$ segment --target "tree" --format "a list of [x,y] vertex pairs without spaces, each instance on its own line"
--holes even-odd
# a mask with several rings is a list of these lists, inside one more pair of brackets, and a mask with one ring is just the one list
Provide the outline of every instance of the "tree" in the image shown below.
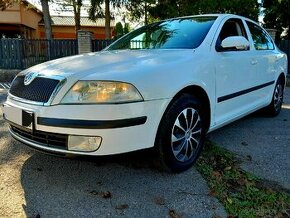
[[1,11],[5,10],[5,9],[10,7],[15,3],[20,2],[17,0],[0,0],[0,10],[3,10]]
[[110,39],[111,37],[111,32],[110,23],[111,19],[110,10],[110,2],[109,0],[105,0],[105,33],[106,39]]
[[120,23],[122,22],[118,22],[118,24],[117,22],[115,28],[116,36],[115,34],[116,39],[117,39],[124,35],[124,29],[122,24]]
[[[110,22],[112,17],[111,14],[110,8],[111,4],[113,7],[119,7],[123,4],[124,4],[129,0],[91,0],[91,6],[89,10],[89,15],[90,19],[95,20],[98,18],[103,17],[105,17],[105,35],[106,39],[111,39],[111,31]],[[106,5],[105,6],[105,10],[103,12],[102,4]]]
[[157,1],[155,0],[130,0],[132,1],[127,1],[126,6],[127,9],[130,13],[133,20],[138,20],[143,17],[144,17],[144,24],[146,25],[148,24],[150,19],[150,15],[152,15],[152,9],[156,4]]
[[[196,1],[188,0],[134,0],[136,1],[131,0],[128,8],[134,18],[139,19],[143,16],[145,16],[145,23],[153,18],[158,19],[164,19],[174,17],[192,15],[196,14],[215,13],[230,13],[237,14],[251,18],[257,20],[259,12],[259,6],[257,0],[231,0],[233,1],[225,0],[194,0]],[[148,16],[146,12],[146,8],[148,12]],[[146,19],[146,15],[149,17]]]
[[[277,30],[276,37],[278,41],[282,38],[284,38],[289,39],[290,37],[289,30],[290,26],[290,0],[264,0],[263,4],[264,10],[264,15],[265,13],[264,19],[265,27],[268,28],[273,28]],[[284,34],[281,36],[282,32]]]
[[131,30],[129,23],[125,23],[123,30],[123,33],[126,34],[130,32]]
[[75,29],[76,35],[78,31],[79,30],[81,29],[81,22],[80,24],[81,16],[81,10],[83,6],[83,1],[81,0],[63,0],[61,1],[56,1],[54,2],[58,4],[63,7],[62,8],[61,11],[72,11],[74,13]]
[[49,9],[48,0],[41,0],[42,9],[43,13],[43,18],[44,22],[45,32],[46,39],[52,39],[52,35],[51,20]]

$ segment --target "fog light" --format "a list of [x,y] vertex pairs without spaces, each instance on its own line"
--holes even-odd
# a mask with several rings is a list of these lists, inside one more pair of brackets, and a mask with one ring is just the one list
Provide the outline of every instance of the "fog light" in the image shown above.
[[69,136],[68,143],[68,150],[73,151],[81,151],[88,152],[95,151],[99,148],[101,144],[102,138],[97,136],[95,137],[77,136]]

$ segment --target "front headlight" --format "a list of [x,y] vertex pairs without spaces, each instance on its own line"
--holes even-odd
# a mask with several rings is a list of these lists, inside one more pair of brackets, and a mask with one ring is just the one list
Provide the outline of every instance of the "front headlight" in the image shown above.
[[67,104],[71,103],[75,104],[96,103],[118,103],[133,102],[144,101],[141,95],[138,91],[133,85],[126,83],[121,82],[101,81],[78,81],[69,91],[64,97],[60,103]]

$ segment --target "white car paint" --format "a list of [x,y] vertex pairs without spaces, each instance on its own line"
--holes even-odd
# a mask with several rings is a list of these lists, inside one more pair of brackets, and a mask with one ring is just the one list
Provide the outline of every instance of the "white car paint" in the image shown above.
[[[37,143],[30,143],[31,146],[40,148],[44,150],[64,153],[94,155],[106,155],[126,152],[153,147],[159,124],[171,100],[184,88],[193,85],[202,88],[207,95],[210,103],[210,121],[209,132],[261,108],[268,105],[271,101],[275,84],[280,74],[287,75],[287,56],[277,49],[269,51],[255,51],[249,29],[245,25],[245,30],[249,37],[250,49],[246,51],[216,52],[215,45],[220,31],[224,23],[231,18],[241,19],[244,25],[247,19],[239,16],[231,15],[215,15],[217,18],[201,45],[195,49],[173,49],[104,51],[68,57],[44,63],[25,70],[19,74],[24,75],[30,72],[36,72],[47,78],[58,76],[66,78],[66,82],[57,93],[49,106],[35,105],[9,96],[5,104],[9,106],[32,112],[38,117],[43,117],[65,119],[92,120],[115,120],[146,116],[147,120],[145,124],[131,127],[108,129],[95,129],[54,127],[42,125],[35,123],[35,130],[72,135],[101,136],[103,140],[100,148],[96,151],[87,153],[63,150],[52,148],[47,148]],[[144,102],[108,105],[104,104],[84,105],[64,105],[60,103],[64,96],[76,82],[82,80],[120,81],[133,84],[144,98]],[[226,101],[218,102],[218,98],[266,83],[272,81],[271,85]],[[29,144],[25,138],[15,136],[17,139]]]

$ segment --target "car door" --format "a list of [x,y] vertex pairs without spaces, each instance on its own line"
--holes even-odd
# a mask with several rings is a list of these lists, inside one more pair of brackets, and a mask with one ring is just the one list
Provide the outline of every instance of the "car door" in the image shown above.
[[255,95],[257,100],[261,104],[269,103],[269,98],[271,99],[275,82],[275,80],[277,73],[278,66],[277,65],[278,57],[279,53],[275,49],[274,43],[272,41],[271,37],[258,25],[250,21],[246,21],[247,27],[249,28],[250,36],[252,39],[255,51],[255,59],[257,62],[257,66],[256,83],[260,88],[255,91]]
[[246,113],[253,106],[254,96],[250,89],[255,86],[256,70],[256,65],[257,61],[255,56],[254,49],[251,47],[246,50],[238,50],[236,49],[224,50],[220,47],[222,40],[230,36],[242,36],[248,39],[244,23],[240,18],[231,18],[224,22],[224,23],[217,32],[215,39],[215,49],[213,49],[215,62],[216,84],[216,96],[215,119],[215,125],[222,125]]

